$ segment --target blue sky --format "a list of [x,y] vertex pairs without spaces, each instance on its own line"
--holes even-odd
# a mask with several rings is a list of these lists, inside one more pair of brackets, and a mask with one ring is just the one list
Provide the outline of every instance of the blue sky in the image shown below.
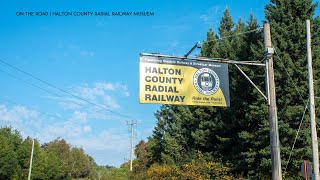
[[[138,90],[139,80],[139,52],[158,52],[171,55],[183,55],[198,41],[203,41],[210,26],[216,31],[224,9],[228,7],[235,22],[239,18],[246,20],[252,11],[260,24],[264,17],[264,7],[270,1],[262,0],[241,0],[237,1],[225,0],[176,1],[168,0],[68,0],[10,0],[2,3],[0,14],[1,27],[0,32],[0,59],[58,87],[106,108],[102,109],[75,98],[7,66],[0,62],[0,126],[10,126],[21,131],[23,137],[29,136],[39,139],[41,143],[49,142],[58,137],[64,138],[73,146],[83,147],[87,153],[94,157],[98,164],[120,166],[129,156],[129,129],[125,122],[131,120],[117,114],[134,117],[137,122],[135,129],[135,143],[150,136],[156,123],[154,112],[159,109],[161,105],[139,104]],[[140,17],[136,16],[122,17],[117,16],[101,17],[94,16],[86,17],[75,17],[17,16],[16,12],[57,12],[66,11],[71,12],[94,11],[123,12],[150,11],[156,14],[150,17]],[[33,86],[46,89],[49,93]],[[9,103],[5,101],[14,102],[18,104]]]

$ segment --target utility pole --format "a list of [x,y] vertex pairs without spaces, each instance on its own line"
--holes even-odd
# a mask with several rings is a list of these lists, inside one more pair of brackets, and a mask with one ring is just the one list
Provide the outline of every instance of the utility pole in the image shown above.
[[269,23],[265,23],[264,26],[264,35],[265,53],[266,75],[267,92],[268,100],[269,119],[270,135],[271,156],[272,162],[272,180],[282,180],[282,175],[281,162],[280,151],[279,134],[278,127],[277,108],[276,103],[275,84],[274,77],[273,60],[273,56],[274,50],[272,46],[271,39],[270,27]]
[[319,175],[319,164],[318,145],[317,134],[316,127],[315,108],[314,94],[313,75],[312,61],[311,44],[311,39],[310,24],[310,20],[306,20],[307,32],[307,52],[308,68],[309,88],[310,108],[311,134],[312,144],[313,164],[314,173],[312,179],[316,180],[320,180]]
[[33,159],[34,145],[34,141],[32,138],[32,148],[31,152],[30,161],[29,171],[28,180],[30,180],[31,176],[32,164]]
[[134,133],[133,132],[134,130],[133,125],[135,124],[132,119],[131,123],[127,123],[129,126],[130,124],[130,171],[132,171],[133,154],[133,137]]

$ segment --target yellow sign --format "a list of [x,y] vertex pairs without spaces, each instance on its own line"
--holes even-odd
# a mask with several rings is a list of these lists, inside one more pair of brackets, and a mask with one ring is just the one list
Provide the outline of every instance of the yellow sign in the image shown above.
[[210,106],[222,106],[224,107],[229,106],[229,90],[228,71],[228,67],[226,64],[218,63],[211,63],[172,59],[168,59],[155,57],[141,56],[140,59],[140,103],[165,104],[187,105]]

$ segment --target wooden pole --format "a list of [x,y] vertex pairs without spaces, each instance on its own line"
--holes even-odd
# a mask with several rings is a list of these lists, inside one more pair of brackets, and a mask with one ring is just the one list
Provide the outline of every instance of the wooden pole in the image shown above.
[[269,121],[270,133],[270,144],[271,148],[272,170],[272,180],[282,180],[282,175],[281,162],[280,151],[279,134],[278,129],[277,108],[276,104],[275,83],[274,79],[273,58],[273,53],[274,51],[271,42],[270,24],[266,23],[264,25],[264,34],[265,52],[266,74],[268,98]]
[[310,107],[310,111],[311,131],[312,145],[313,163],[313,167],[314,171],[313,178],[315,180],[320,180],[319,177],[319,163],[318,146],[317,133],[316,128],[315,109],[314,93],[313,78],[312,60],[311,45],[311,39],[310,24],[310,20],[306,20],[307,32],[307,52],[308,68],[309,88]]

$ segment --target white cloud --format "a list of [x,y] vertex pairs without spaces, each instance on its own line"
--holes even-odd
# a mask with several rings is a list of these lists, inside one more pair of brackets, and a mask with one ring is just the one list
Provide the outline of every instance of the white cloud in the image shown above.
[[119,108],[120,106],[116,101],[115,99],[108,95],[106,95],[103,97],[104,103],[107,107],[109,107],[113,109]]
[[[65,109],[78,110],[88,109],[96,111],[99,110],[101,111],[101,107],[112,110],[120,108],[120,105],[118,101],[119,97],[126,97],[130,96],[128,88],[125,84],[121,83],[114,83],[100,82],[96,82],[91,85],[85,84],[78,86],[71,87],[69,91],[73,94],[77,96],[86,100],[90,101],[91,103],[87,102],[75,97],[47,97],[51,99],[57,100],[59,105]],[[94,103],[98,106],[93,106]]]
[[126,85],[121,83],[115,83],[115,84],[104,82],[96,82],[91,86],[90,86],[87,84],[81,85],[83,86],[78,86],[74,87],[72,91],[79,95],[80,96],[85,98],[94,99],[98,97],[98,96],[102,96],[108,93],[109,92],[114,92],[121,95],[128,96],[129,94],[128,89]]
[[23,137],[30,135],[34,129],[35,128],[39,127],[41,122],[39,115],[39,113],[33,110],[27,109],[26,107],[17,105],[17,106],[10,107],[5,105],[0,105],[0,127],[4,127],[9,126],[13,128],[14,129],[18,129]]
[[128,144],[129,140],[128,135],[124,135],[118,134],[118,133],[111,130],[106,130],[101,132],[98,136],[92,137],[88,137],[80,138],[72,140],[75,146],[82,146],[86,149],[90,150],[91,151],[108,150],[121,151],[128,148]]
[[110,83],[101,82],[97,82],[93,84],[95,85],[95,87],[99,89],[108,90],[115,90],[115,87],[113,86],[116,86]]
[[61,137],[65,139],[70,139],[81,136],[82,132],[82,128],[79,125],[69,122],[65,123],[59,123],[51,125],[49,125],[40,130],[39,131],[36,136],[37,136],[44,142],[49,142],[59,137]]
[[120,82],[114,84],[110,83],[102,82],[96,82],[95,84],[94,82],[94,87],[98,89],[100,89],[106,91],[114,91],[125,96],[129,96],[130,95],[128,89],[128,88],[125,84],[121,83],[118,83]]
[[223,11],[222,7],[217,5],[218,6],[214,6],[208,9],[205,13],[201,14],[199,18],[205,23],[208,24],[216,26],[219,22],[220,17],[223,15]]
[[95,158],[102,164],[108,164],[118,166],[123,162],[123,158],[128,157],[129,147],[129,133],[122,131],[128,129],[124,126],[117,126],[120,128],[106,128],[102,131],[92,127],[97,125],[93,123],[90,118],[91,113],[79,110],[73,111],[69,118],[64,121],[59,117],[53,121],[47,120],[49,119],[38,112],[30,110],[22,106],[17,106],[9,107],[5,105],[0,105],[0,125],[5,127],[9,125],[20,132],[25,139],[28,136],[39,139],[43,143],[50,142],[59,137],[64,138],[72,146],[83,147],[85,151]]
[[22,106],[14,106],[13,108],[9,109],[4,105],[0,105],[0,119],[1,121],[16,122],[20,122],[23,120],[31,120],[35,118],[37,118],[38,114],[36,111],[29,110],[26,108]]
[[[45,114],[30,110],[22,106],[15,106],[11,107],[0,104],[0,126],[11,126],[21,132],[24,138],[28,136],[39,139],[43,143],[50,142],[59,137],[64,138],[73,146],[83,147],[85,151],[95,158],[99,158],[100,164],[109,164],[117,166],[121,164],[124,157],[128,157],[129,147],[129,133],[126,131],[127,127],[121,124],[125,118],[107,111],[82,100],[71,96],[67,97],[51,97],[46,96],[45,98],[56,101],[59,106],[63,107],[62,111],[49,117]],[[100,81],[89,84],[74,86],[66,90],[75,95],[113,111],[115,109],[120,108],[121,99],[126,98],[130,95],[127,85],[120,83],[111,83]],[[117,127],[117,129],[109,129],[112,127]],[[100,127],[103,123],[104,128]],[[116,120],[111,122],[110,120]]]
[[52,124],[44,124],[42,128],[38,130],[37,137],[38,135],[42,141],[48,142],[58,137],[69,138],[81,137],[85,132],[89,132],[90,125],[89,127],[88,122],[88,116],[86,112],[76,111],[74,111],[69,119],[68,119],[64,122],[56,122]]
[[72,91],[79,96],[81,96],[83,98],[91,100],[95,100],[98,96],[102,96],[106,94],[105,93],[104,89],[99,88],[95,87],[88,87],[88,85],[86,84],[82,86],[75,87]]
[[106,130],[100,131],[96,129],[93,129],[87,120],[85,113],[81,112],[74,112],[71,118],[67,121],[63,123],[56,123],[52,125],[49,125],[39,130],[35,137],[39,138],[41,142],[49,142],[59,137],[65,138],[64,139],[73,146],[82,147],[85,151],[102,164],[110,164],[115,166],[119,166],[121,164],[124,157],[128,157],[129,147],[129,134],[125,133],[121,134],[123,126],[118,129],[113,129],[107,128]]
[[57,100],[59,105],[63,107],[65,109],[72,109],[70,110],[77,109],[81,109],[81,107],[86,106],[87,103],[80,99],[73,97],[59,97],[49,96],[45,96],[45,98],[48,98],[53,100]]
[[92,129],[91,128],[89,125],[85,125],[83,128],[83,130],[86,134],[87,133],[91,132]]
[[87,112],[87,119],[102,120],[122,120],[125,118],[116,114],[111,111],[118,111],[121,107],[120,105],[123,98],[127,98],[130,94],[127,85],[120,83],[111,83],[100,81],[89,84],[85,84],[74,86],[69,87],[67,91],[71,92],[71,93],[80,98],[77,98],[72,96],[66,97],[60,97],[46,96],[44,97],[52,100],[57,101],[58,105],[64,109],[64,110],[81,111]]
[[87,113],[85,112],[75,111],[73,114],[73,115],[70,120],[71,121],[76,121],[78,123],[83,123],[87,121]]

